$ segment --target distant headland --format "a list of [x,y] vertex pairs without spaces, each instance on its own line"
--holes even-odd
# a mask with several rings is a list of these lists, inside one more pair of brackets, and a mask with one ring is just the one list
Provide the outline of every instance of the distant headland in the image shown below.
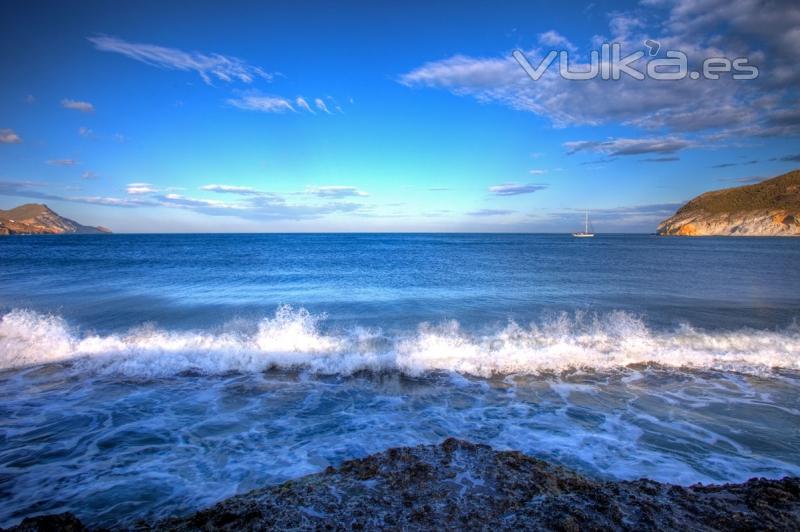
[[110,229],[101,226],[95,227],[86,226],[72,220],[63,217],[54,212],[46,204],[25,204],[9,210],[0,210],[0,236],[9,235],[64,234],[98,234],[111,233]]
[[800,236],[800,169],[751,185],[707,192],[698,196],[679,209],[676,214],[660,223],[656,231],[661,235],[692,236]]

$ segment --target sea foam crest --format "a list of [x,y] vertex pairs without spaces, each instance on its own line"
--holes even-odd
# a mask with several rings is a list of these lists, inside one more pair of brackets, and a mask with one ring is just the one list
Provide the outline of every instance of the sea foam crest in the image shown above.
[[641,319],[620,310],[600,316],[584,313],[562,313],[525,327],[512,321],[489,334],[478,335],[465,331],[456,320],[436,325],[423,324],[406,335],[385,339],[379,331],[357,328],[341,333],[324,333],[319,325],[324,316],[315,316],[304,309],[281,306],[272,317],[261,320],[255,330],[215,333],[208,331],[170,331],[151,326],[137,327],[123,334],[79,335],[61,317],[14,309],[0,319],[0,369],[20,368],[55,362],[68,362],[74,368],[98,373],[145,377],[168,376],[190,371],[213,375],[232,371],[255,372],[273,368],[304,368],[315,373],[348,375],[361,370],[398,371],[415,376],[438,370],[485,377],[501,374],[559,371],[575,368],[612,369],[639,363],[655,363],[663,366],[701,368],[759,373],[775,368],[800,369],[800,327],[793,326],[781,331],[747,330],[706,332],[686,325],[667,332],[652,332]]

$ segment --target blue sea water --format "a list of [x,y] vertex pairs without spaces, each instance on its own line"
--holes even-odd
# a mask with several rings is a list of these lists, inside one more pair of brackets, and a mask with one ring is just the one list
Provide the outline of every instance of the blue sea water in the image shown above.
[[599,235],[591,240],[559,235],[393,234],[312,234],[304,235],[102,235],[0,238],[0,527],[34,514],[72,511],[91,524],[110,526],[194,511],[233,494],[301,475],[391,446],[431,443],[453,436],[524,451],[601,478],[649,478],[678,483],[741,481],[753,476],[800,475],[800,239],[664,238],[647,235]]

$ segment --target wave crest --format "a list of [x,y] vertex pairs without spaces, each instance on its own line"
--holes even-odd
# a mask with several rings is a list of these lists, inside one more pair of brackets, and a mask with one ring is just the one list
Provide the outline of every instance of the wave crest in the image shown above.
[[641,319],[622,310],[600,315],[578,312],[574,314],[560,313],[524,328],[513,321],[488,334],[477,335],[465,331],[456,320],[434,325],[424,323],[407,335],[385,338],[381,332],[358,327],[341,333],[324,333],[319,325],[326,315],[315,316],[302,308],[281,305],[273,316],[261,320],[254,332],[169,331],[150,325],[132,329],[123,334],[80,335],[60,317],[18,309],[5,314],[0,321],[0,369],[20,368],[55,362],[68,362],[78,370],[150,378],[169,376],[191,371],[214,375],[233,371],[256,372],[274,367],[304,368],[315,373],[349,375],[360,370],[399,371],[413,376],[441,370],[484,377],[500,374],[548,372],[587,368],[605,370],[652,362],[664,366],[761,373],[774,368],[800,369],[800,327],[794,326],[781,331],[743,330],[707,332],[685,325],[668,332],[652,332]]

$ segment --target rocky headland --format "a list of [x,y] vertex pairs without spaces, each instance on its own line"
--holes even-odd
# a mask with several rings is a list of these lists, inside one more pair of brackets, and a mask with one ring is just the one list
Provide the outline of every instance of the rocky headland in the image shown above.
[[111,233],[111,230],[104,227],[94,227],[86,226],[57,214],[44,204],[25,204],[9,210],[0,210],[0,235],[12,235],[21,234],[25,235],[44,234],[96,234]]
[[660,223],[656,231],[662,235],[687,236],[800,236],[800,169],[751,185],[708,192],[693,199],[678,210],[676,214]]
[[[741,484],[678,486],[644,480],[614,482],[592,479],[515,451],[501,451],[451,438],[438,445],[396,448],[361,459],[352,460],[318,473],[237,496],[190,516],[137,525],[134,529],[184,531],[205,530],[442,530],[457,529],[500,530],[694,530],[800,530],[800,477],[777,480],[753,479]],[[15,530],[21,531],[84,530],[83,526],[71,513],[25,519]]]

